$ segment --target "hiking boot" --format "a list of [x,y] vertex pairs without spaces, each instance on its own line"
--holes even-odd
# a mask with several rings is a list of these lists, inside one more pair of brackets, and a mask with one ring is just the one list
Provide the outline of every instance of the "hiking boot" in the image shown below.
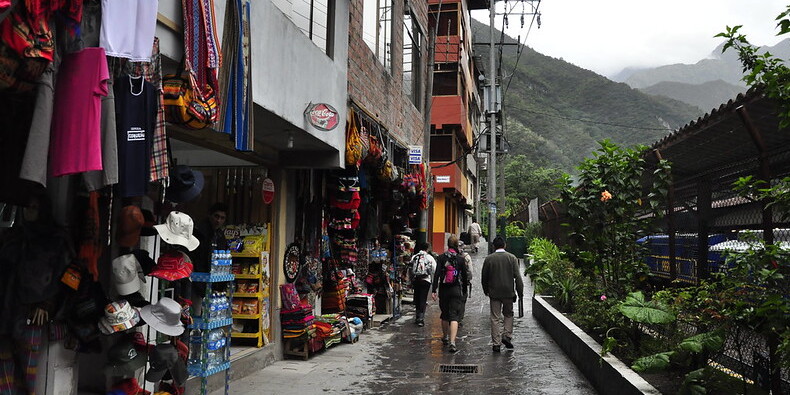
[[511,339],[505,338],[503,337],[501,340],[502,344],[504,344],[507,349],[513,349],[514,347],[514,346],[511,341]]
[[493,345],[495,346],[492,346],[492,351],[498,353],[501,351],[501,346],[497,345]]
[[421,321],[417,321],[417,326],[419,327],[423,327],[424,325],[424,321],[420,320]]
[[454,343],[450,343],[448,351],[452,353],[454,353],[458,352],[458,349]]
[[449,338],[450,337],[446,336],[442,338],[442,342],[444,346],[445,345],[449,344]]

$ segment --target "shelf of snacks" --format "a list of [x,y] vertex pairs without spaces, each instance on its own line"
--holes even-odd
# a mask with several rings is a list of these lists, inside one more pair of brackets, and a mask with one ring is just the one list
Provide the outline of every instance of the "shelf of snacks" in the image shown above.
[[232,252],[232,258],[231,273],[235,275],[235,281],[234,300],[231,308],[235,327],[245,329],[232,331],[231,336],[239,338],[257,339],[257,347],[261,347],[268,339],[263,340],[267,333],[263,327],[269,328],[268,321],[265,326],[262,320],[270,318],[268,298],[269,276],[270,271],[269,264],[269,251],[268,239],[263,236],[245,236],[238,248],[239,252]]
[[237,292],[233,294],[234,297],[249,298],[259,298],[263,296],[260,292],[254,293],[241,292]]

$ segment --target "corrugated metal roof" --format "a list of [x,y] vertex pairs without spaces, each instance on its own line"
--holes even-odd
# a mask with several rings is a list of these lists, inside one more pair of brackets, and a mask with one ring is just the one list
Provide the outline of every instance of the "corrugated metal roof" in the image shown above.
[[[751,174],[756,174],[759,167],[759,152],[756,144],[737,112],[742,107],[748,114],[753,124],[762,136],[773,177],[787,174],[790,167],[790,129],[779,129],[778,107],[775,101],[766,97],[760,90],[752,89],[691,122],[653,144],[651,148],[660,152],[662,158],[671,162],[673,181],[678,199],[696,194],[697,181],[706,177],[715,185],[730,184],[739,177]],[[651,155],[646,159],[655,163],[655,158]]]

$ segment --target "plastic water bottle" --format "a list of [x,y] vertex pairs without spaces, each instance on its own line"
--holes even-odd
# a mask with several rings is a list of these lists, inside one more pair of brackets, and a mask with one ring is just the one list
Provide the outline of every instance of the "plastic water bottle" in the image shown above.
[[193,329],[190,333],[189,342],[190,343],[189,352],[188,364],[193,365],[200,364],[203,344],[202,343],[202,334],[201,330],[197,329]]
[[209,334],[209,339],[206,345],[208,351],[207,365],[207,369],[211,369],[216,367],[225,362],[225,351],[226,341],[225,332],[220,328],[212,330]]
[[217,316],[218,301],[217,298],[216,293],[212,293],[209,297],[209,321],[211,321],[216,320]]
[[225,271],[226,274],[230,274],[231,273],[232,261],[232,255],[230,250],[226,250],[226,254]]

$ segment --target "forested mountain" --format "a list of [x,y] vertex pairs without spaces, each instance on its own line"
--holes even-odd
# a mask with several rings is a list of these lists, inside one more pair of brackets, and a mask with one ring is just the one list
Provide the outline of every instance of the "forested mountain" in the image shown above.
[[[510,157],[528,161],[538,167],[551,167],[571,172],[580,161],[598,148],[597,141],[607,138],[620,145],[650,144],[701,115],[701,110],[689,105],[669,98],[648,95],[621,83],[614,82],[602,76],[558,59],[543,55],[525,46],[516,68],[517,46],[504,46],[501,62],[504,94],[504,112],[506,119],[506,137],[510,143]],[[488,42],[488,26],[473,20],[474,43]],[[487,47],[478,44],[475,54],[483,56],[483,64],[487,66]],[[515,43],[514,39],[505,36],[505,42]]]

